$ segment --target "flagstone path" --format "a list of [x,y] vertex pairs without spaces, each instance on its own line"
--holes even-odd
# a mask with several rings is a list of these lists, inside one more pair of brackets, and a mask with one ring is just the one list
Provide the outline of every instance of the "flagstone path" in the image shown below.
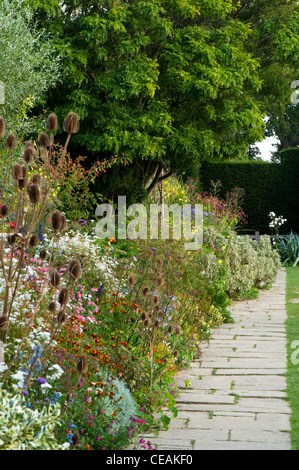
[[[236,323],[223,325],[212,331],[212,335],[208,343],[201,345],[202,355],[199,359],[191,363],[191,367],[180,372],[176,378],[176,383],[182,387],[176,402],[178,416],[172,419],[167,431],[162,429],[157,437],[146,436],[153,446],[159,450],[290,450],[290,411],[286,395],[286,371],[285,292],[286,272],[281,268],[272,289],[261,291],[257,299],[235,303],[230,310]],[[190,381],[190,387],[186,389],[186,381]]]

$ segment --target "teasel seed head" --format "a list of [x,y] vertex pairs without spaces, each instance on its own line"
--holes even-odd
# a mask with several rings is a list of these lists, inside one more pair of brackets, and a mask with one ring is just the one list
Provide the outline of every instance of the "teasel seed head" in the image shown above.
[[25,178],[21,178],[17,180],[17,185],[18,189],[23,190],[25,188],[26,182]]
[[143,321],[143,325],[145,328],[149,327],[151,322],[150,323],[150,319],[146,319]]
[[46,133],[42,131],[39,136],[39,144],[41,148],[45,148],[50,146],[50,141],[49,137]]
[[58,121],[57,117],[55,113],[50,113],[52,114],[49,114],[46,125],[46,129],[51,132],[57,130],[58,126]]
[[80,436],[78,430],[75,430],[73,434],[72,441],[72,445],[77,446],[79,444],[80,440]]
[[145,297],[148,296],[149,292],[149,288],[148,287],[144,287],[142,291],[142,295]]
[[135,280],[134,276],[132,274],[129,278],[129,283],[132,287],[134,285],[136,281]]
[[78,361],[77,365],[77,369],[80,374],[84,374],[86,373],[88,368],[87,364],[87,360],[86,356],[82,355],[81,355]]
[[34,184],[40,185],[41,181],[41,177],[40,174],[36,174],[32,175],[32,176],[30,181]]
[[61,214],[61,226],[60,230],[62,231],[66,229],[67,227],[67,220],[65,215],[63,214]]
[[6,217],[9,211],[9,209],[7,205],[5,204],[3,204],[0,208],[0,213],[1,217]]
[[180,335],[182,332],[181,327],[180,326],[176,326],[175,331],[176,335]]
[[28,145],[29,146],[25,146],[24,151],[23,158],[26,163],[30,163],[33,161],[34,153],[33,145],[32,147]]
[[175,356],[173,357],[178,357],[178,350],[175,350],[173,354]]
[[73,280],[76,281],[81,277],[81,267],[80,263],[78,259],[74,259],[70,262],[69,271],[70,275]]
[[58,274],[57,270],[53,270],[50,276],[50,278],[51,284],[55,287],[59,287],[60,285],[61,278],[59,272]]
[[162,287],[164,283],[164,280],[162,276],[159,276],[157,280],[157,283],[159,287]]
[[40,200],[40,191],[38,185],[33,183],[31,183],[27,186],[27,190],[30,201],[33,204],[38,204]]
[[12,170],[12,176],[17,180],[21,178],[23,178],[23,173],[22,166],[18,163],[17,163],[13,165]]
[[168,328],[168,332],[169,334],[173,333],[174,329],[174,327],[171,323]]
[[37,235],[35,234],[34,234],[30,237],[29,242],[29,246],[32,248],[36,247],[39,243],[39,239]]
[[0,137],[3,137],[5,133],[5,122],[3,116],[0,116]]
[[154,324],[156,328],[160,327],[161,323],[159,320],[155,320]]
[[64,306],[68,303],[69,299],[69,289],[66,287],[62,287],[59,293],[58,302],[61,304],[59,305],[64,305]]
[[158,258],[157,260],[157,264],[161,266],[162,265],[162,261],[161,258]]
[[156,294],[154,297],[154,303],[157,304],[159,303],[159,298]]
[[48,310],[51,312],[55,312],[56,310],[56,303],[53,299],[49,304],[48,306]]
[[41,260],[42,260],[46,259],[47,255],[47,252],[45,248],[42,248],[39,255]]
[[169,262],[172,258],[172,255],[170,254],[168,254],[167,258]]
[[63,128],[65,132],[72,134],[77,133],[79,129],[79,121],[78,116],[76,113],[72,112],[70,112],[67,116],[63,124]]
[[52,213],[51,219],[51,223],[53,231],[55,232],[61,229],[61,225],[62,221],[61,219],[61,215],[60,211],[56,210]]
[[8,244],[12,244],[11,245],[15,243],[16,243],[18,236],[18,234],[14,233],[15,234],[10,234],[7,236],[7,240]]
[[12,149],[16,147],[16,139],[15,135],[11,132],[12,133],[9,133],[6,140],[6,144],[7,148]]
[[65,314],[64,309],[60,309],[57,315],[57,318],[56,318],[58,322],[62,324],[66,319],[66,312]]
[[0,330],[2,331],[6,331],[8,329],[9,323],[9,319],[7,315],[2,315],[0,318]]
[[148,314],[146,312],[142,312],[140,318],[142,321],[146,320],[148,318]]

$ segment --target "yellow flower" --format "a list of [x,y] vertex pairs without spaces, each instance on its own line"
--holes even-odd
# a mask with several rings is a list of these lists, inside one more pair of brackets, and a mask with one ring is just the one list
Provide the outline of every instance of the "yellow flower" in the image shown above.
[[218,263],[221,264],[222,264],[222,260],[218,260]]

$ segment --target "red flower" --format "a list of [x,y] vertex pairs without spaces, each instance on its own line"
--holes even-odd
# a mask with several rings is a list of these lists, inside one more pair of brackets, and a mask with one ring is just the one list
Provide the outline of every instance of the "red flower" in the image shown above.
[[8,225],[10,225],[10,228],[14,229],[16,226],[15,222],[12,222]]

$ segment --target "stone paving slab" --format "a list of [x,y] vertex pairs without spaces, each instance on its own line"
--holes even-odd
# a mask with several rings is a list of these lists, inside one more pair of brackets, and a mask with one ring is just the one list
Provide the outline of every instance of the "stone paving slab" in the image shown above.
[[[286,276],[285,269],[281,269],[272,288],[265,291],[261,291],[257,299],[233,303],[231,310],[235,323],[222,325],[213,331],[210,340],[200,345],[201,357],[190,364],[190,368],[181,371],[176,378],[176,383],[181,389],[176,401],[178,416],[170,421],[169,430],[160,430],[159,436],[144,436],[159,450],[290,450],[290,410],[286,395],[286,341],[285,322],[286,318],[285,301],[285,286]],[[190,382],[186,388],[186,380]]]

